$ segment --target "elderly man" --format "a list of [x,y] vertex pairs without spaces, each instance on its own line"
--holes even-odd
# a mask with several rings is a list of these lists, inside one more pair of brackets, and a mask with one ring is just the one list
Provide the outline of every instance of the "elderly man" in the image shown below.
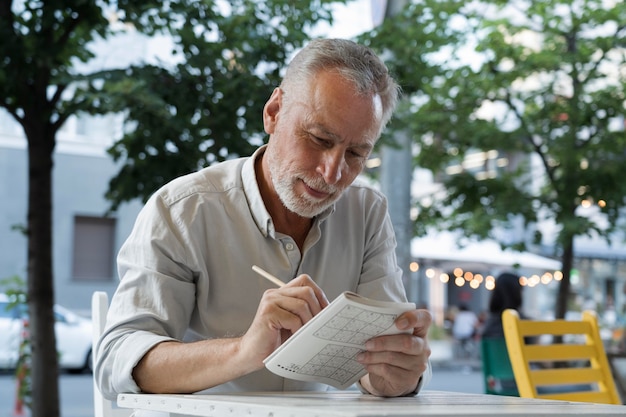
[[[174,180],[153,195],[139,215],[135,227],[120,251],[118,265],[121,281],[112,301],[106,330],[99,342],[96,375],[101,391],[110,398],[121,392],[173,393],[327,389],[320,384],[284,379],[265,370],[262,360],[328,304],[328,300],[347,290],[380,300],[405,301],[406,297],[394,252],[396,243],[383,194],[356,181],[397,103],[398,87],[379,58],[369,49],[348,40],[314,40],[294,57],[280,86],[273,91],[263,110],[263,125],[270,139],[250,157],[227,161]],[[358,382],[361,391],[379,396],[414,395],[430,376],[428,361],[430,351],[426,338],[431,318],[426,310],[413,310],[399,316],[394,324],[409,333],[372,338],[357,359],[369,372]],[[279,289],[250,270],[255,263],[289,283]]]

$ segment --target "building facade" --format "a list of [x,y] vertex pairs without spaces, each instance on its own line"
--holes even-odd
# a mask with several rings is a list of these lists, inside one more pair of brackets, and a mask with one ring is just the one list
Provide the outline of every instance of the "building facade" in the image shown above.
[[[109,205],[104,196],[110,179],[117,171],[117,167],[106,151],[112,142],[120,125],[114,116],[71,119],[59,134],[54,159],[53,184],[53,267],[55,298],[56,302],[74,310],[89,312],[92,291],[103,290],[112,295],[118,281],[114,257],[132,228],[136,216],[142,205],[139,201],[122,205],[116,213],[106,216]],[[27,144],[20,127],[6,112],[0,110],[0,279],[16,276],[26,279],[27,271],[27,240],[24,234],[27,220],[28,174]]]

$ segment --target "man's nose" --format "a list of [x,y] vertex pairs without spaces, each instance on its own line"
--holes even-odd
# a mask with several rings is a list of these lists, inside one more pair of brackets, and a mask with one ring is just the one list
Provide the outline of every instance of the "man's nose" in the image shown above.
[[345,155],[343,151],[336,149],[338,150],[332,150],[325,152],[318,166],[317,171],[324,179],[327,184],[332,185],[336,184],[341,179],[343,170],[346,166]]

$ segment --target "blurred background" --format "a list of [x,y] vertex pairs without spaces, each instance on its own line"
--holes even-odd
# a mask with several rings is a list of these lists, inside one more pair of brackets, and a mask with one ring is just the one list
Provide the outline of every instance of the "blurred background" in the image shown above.
[[[476,315],[479,327],[485,316],[496,277],[503,272],[515,272],[524,288],[523,312],[532,318],[577,317],[584,308],[598,312],[607,349],[618,350],[623,339],[626,301],[626,252],[623,209],[626,195],[625,111],[626,69],[626,6],[617,0],[555,0],[541,6],[531,1],[382,0],[265,2],[251,0],[159,2],[88,2],[84,7],[67,0],[54,5],[25,0],[6,1],[0,20],[0,265],[0,291],[51,295],[48,300],[88,319],[92,292],[100,289],[112,294],[117,284],[115,257],[145,199],[158,187],[177,176],[225,159],[249,154],[264,141],[260,110],[292,54],[314,36],[347,37],[369,45],[382,55],[403,88],[403,99],[362,176],[386,193],[398,241],[397,252],[409,298],[432,312],[434,320],[431,336],[435,364],[468,386],[454,389],[482,392],[479,351],[460,357],[451,329],[462,304]],[[13,371],[0,374],[0,415],[13,415]],[[75,380],[84,386],[89,376],[88,352],[81,352],[84,366],[63,369],[61,391]],[[7,364],[24,329],[13,328],[19,339],[3,342]]]

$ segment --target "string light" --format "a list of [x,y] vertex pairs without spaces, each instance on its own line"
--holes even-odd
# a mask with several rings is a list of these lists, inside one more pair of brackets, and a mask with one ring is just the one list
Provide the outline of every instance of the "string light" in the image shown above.
[[[467,283],[471,289],[478,289],[482,284],[487,291],[492,291],[495,287],[496,278],[492,275],[483,276],[482,274],[469,271],[464,271],[461,267],[457,267],[452,270],[453,281],[457,287],[464,287]],[[535,274],[529,277],[523,276],[519,278],[520,285],[528,287],[533,287],[541,284],[547,285],[554,281],[561,281],[563,277],[562,271],[555,271],[553,272],[545,272],[541,275]],[[449,274],[440,271],[440,268],[430,268],[425,269],[425,276],[430,279],[437,277],[441,283],[448,283],[451,278]],[[416,262],[411,262],[409,269],[413,272],[419,271],[420,265]]]

